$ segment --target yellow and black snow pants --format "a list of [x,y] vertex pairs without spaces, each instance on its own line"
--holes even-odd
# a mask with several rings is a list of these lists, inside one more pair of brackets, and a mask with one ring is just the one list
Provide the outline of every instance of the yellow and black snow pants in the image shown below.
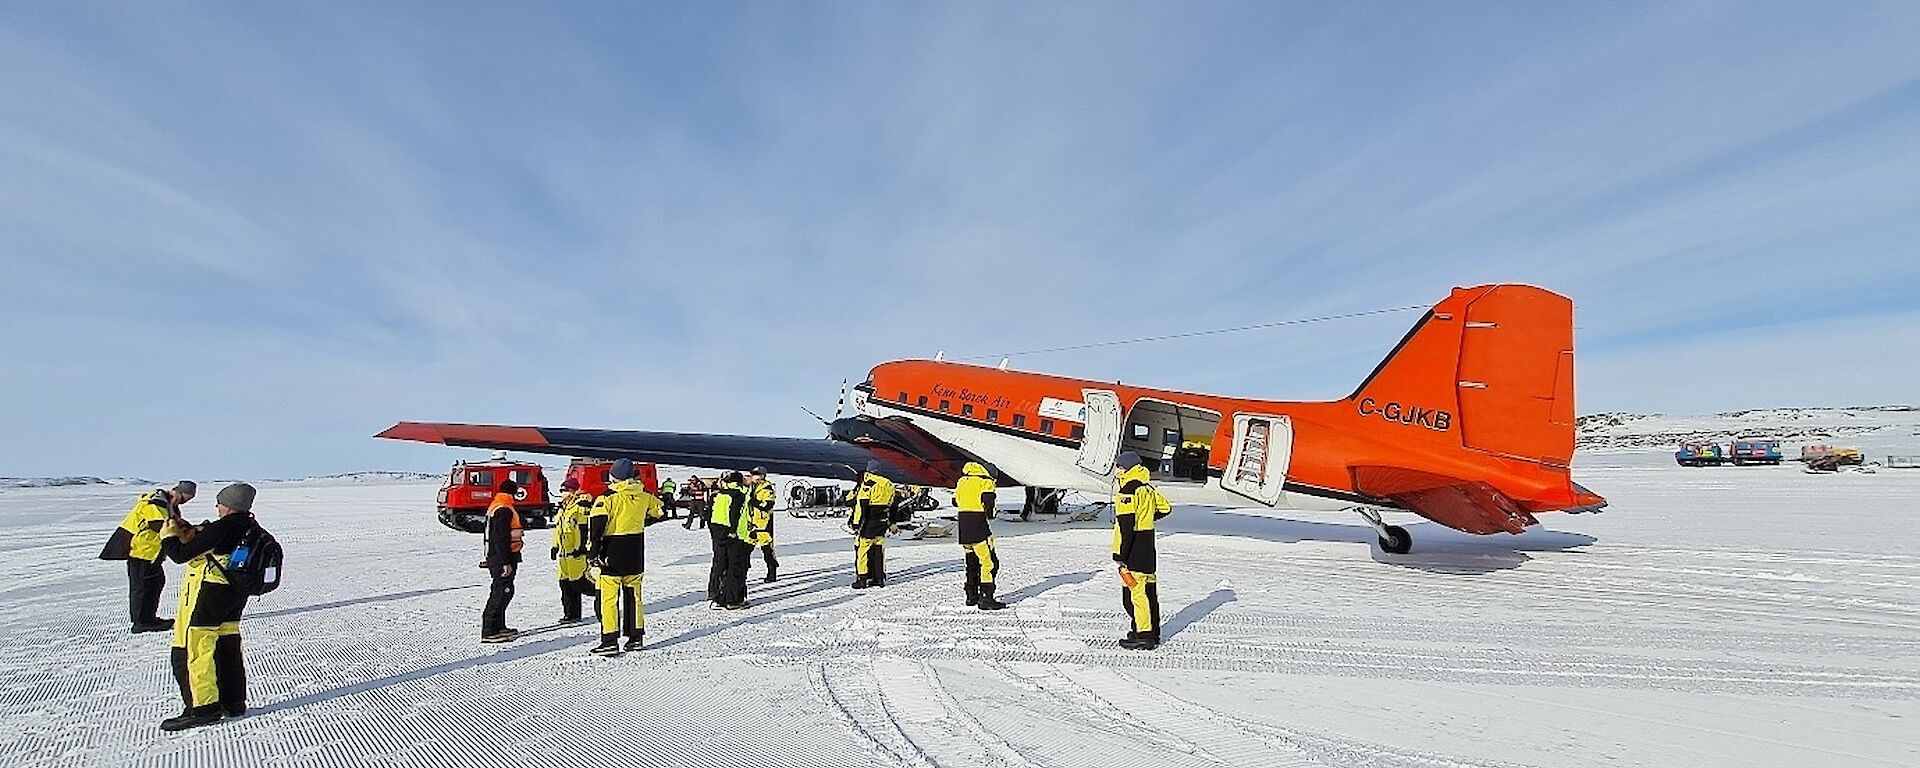
[[246,674],[240,636],[240,618],[245,606],[245,596],[226,583],[209,579],[207,567],[190,564],[182,583],[171,645],[172,667],[186,711],[212,715],[223,708],[230,712],[243,711],[246,706]]
[[855,542],[856,564],[856,573],[858,578],[872,582],[884,582],[886,576],[884,551],[887,538],[884,534],[876,537],[856,537]]
[[603,573],[597,578],[601,634],[605,636],[619,635],[623,630],[629,638],[640,638],[644,632],[644,603],[642,595],[643,574],[621,575]]
[[966,591],[969,596],[979,595],[982,586],[993,586],[1000,563],[995,550],[995,541],[991,536],[983,541],[972,544],[964,544],[966,571]]
[[1152,639],[1159,642],[1161,620],[1157,589],[1157,574],[1131,571],[1132,585],[1122,584],[1123,606],[1131,622],[1130,636]]

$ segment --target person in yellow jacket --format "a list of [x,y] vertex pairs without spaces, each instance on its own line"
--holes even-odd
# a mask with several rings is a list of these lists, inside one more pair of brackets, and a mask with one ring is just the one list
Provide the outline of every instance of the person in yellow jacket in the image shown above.
[[578,490],[578,481],[568,478],[561,487],[566,491],[559,505],[559,513],[555,520],[550,559],[556,560],[556,571],[563,613],[559,623],[563,626],[582,622],[582,598],[590,595],[598,616],[597,586],[588,561],[587,533],[596,498]]
[[223,717],[240,717],[247,712],[247,688],[239,625],[249,594],[233,586],[226,577],[234,551],[257,524],[251,512],[256,493],[252,485],[237,482],[222,489],[216,497],[218,518],[195,527],[176,517],[166,528],[159,548],[168,559],[184,565],[171,646],[172,669],[183,700],[183,714],[161,722],[162,730],[175,731],[216,723]]
[[714,607],[735,610],[750,607],[746,600],[746,572],[753,547],[751,513],[748,491],[743,487],[741,473],[730,470],[720,478],[718,491],[712,496],[708,527],[713,546],[713,564],[710,570],[709,597]]
[[163,529],[180,516],[182,507],[193,499],[198,487],[193,481],[181,480],[170,490],[156,490],[139,498],[109,539],[99,556],[103,560],[126,560],[129,588],[129,615],[132,633],[167,631],[173,628],[174,619],[162,619],[157,616],[158,605],[166,582],[164,571],[160,563]]
[[[589,550],[601,569],[597,580],[601,636],[600,643],[590,650],[596,655],[617,656],[626,651],[640,650],[644,645],[644,617],[645,527],[665,518],[662,504],[635,476],[634,466],[630,460],[620,459],[611,467],[609,492],[594,504],[589,525]],[[618,642],[623,630],[627,640],[624,649]]]
[[775,553],[772,527],[776,502],[776,493],[773,485],[768,479],[765,467],[756,467],[749,473],[747,484],[750,512],[749,546],[760,549],[766,565],[766,574],[762,581],[771,584],[777,580],[778,561]]
[[997,501],[997,485],[986,468],[977,462],[969,462],[963,466],[963,473],[955,488],[958,528],[958,541],[963,549],[966,568],[966,604],[984,610],[999,610],[1008,607],[995,599],[995,578],[1000,566],[989,522]]
[[1122,586],[1123,604],[1131,623],[1128,637],[1119,642],[1120,647],[1131,650],[1152,650],[1160,644],[1160,610],[1157,592],[1157,557],[1154,538],[1155,522],[1170,512],[1169,502],[1151,485],[1149,471],[1133,451],[1120,453],[1116,465],[1120,469],[1114,499],[1115,521],[1112,555],[1118,566]]
[[879,473],[884,467],[877,459],[869,462],[857,489],[849,524],[855,536],[856,577],[852,585],[854,589],[885,586],[886,575],[884,550],[887,537],[895,528],[891,518],[896,494],[895,485]]

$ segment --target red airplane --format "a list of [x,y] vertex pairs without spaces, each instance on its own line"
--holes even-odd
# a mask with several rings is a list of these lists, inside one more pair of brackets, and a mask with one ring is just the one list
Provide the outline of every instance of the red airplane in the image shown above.
[[1473,534],[1520,533],[1544,511],[1596,511],[1607,502],[1571,479],[1569,465],[1575,445],[1572,301],[1532,285],[1491,285],[1457,289],[1426,313],[1351,396],[1330,402],[1285,402],[1184,393],[938,360],[899,360],[878,364],[852,394],[855,415],[830,422],[828,437],[818,439],[509,426],[400,422],[377,437],[458,446],[641,461],[715,469],[765,466],[775,473],[853,481],[875,459],[890,480],[952,488],[967,461],[981,461],[1005,483],[1041,489],[1112,493],[1116,457],[1125,450],[1138,454],[1173,503],[1359,512],[1377,532],[1382,550],[1405,554],[1413,542],[1404,527],[1383,523],[1382,510],[1405,510],[1445,526]]

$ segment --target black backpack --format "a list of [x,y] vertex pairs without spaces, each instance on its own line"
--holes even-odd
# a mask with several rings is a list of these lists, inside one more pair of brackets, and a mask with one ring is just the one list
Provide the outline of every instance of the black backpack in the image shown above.
[[272,534],[256,524],[244,534],[229,557],[229,564],[221,569],[229,584],[244,594],[256,596],[265,594],[279,588],[283,571],[283,549]]

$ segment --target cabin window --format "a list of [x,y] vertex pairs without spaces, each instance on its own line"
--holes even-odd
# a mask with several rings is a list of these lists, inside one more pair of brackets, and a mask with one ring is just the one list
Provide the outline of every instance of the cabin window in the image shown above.
[[1132,439],[1138,441],[1146,441],[1150,436],[1151,432],[1150,428],[1145,425],[1134,423],[1130,423],[1131,435]]
[[481,471],[470,471],[468,474],[468,485],[485,487],[490,488],[493,486],[493,473],[489,470],[483,470]]
[[944,399],[939,402],[939,410],[942,412],[950,412],[950,401]]
[[921,407],[927,406],[928,402],[928,397],[923,395],[917,398],[917,405]]
[[986,413],[986,419],[993,422],[997,422],[999,415],[997,409],[988,409]]
[[904,404],[908,402],[908,394],[902,390],[898,395],[897,400],[900,403]]
[[1177,430],[1170,428],[1163,428],[1163,445],[1169,447],[1178,447],[1181,443],[1181,435]]
[[963,404],[962,409],[962,416],[972,416],[974,413],[974,406],[970,404]]
[[532,474],[527,470],[512,470],[509,475],[515,483],[523,486],[529,483]]
[[1014,414],[1012,418],[1012,425],[1017,428],[1024,428],[1026,425],[1026,416],[1023,414]]
[[1054,430],[1055,422],[1050,419],[1041,419],[1039,429],[1042,433],[1052,434]]
[[1075,425],[1071,430],[1071,438],[1078,439],[1084,438],[1085,434],[1085,429],[1084,425]]

